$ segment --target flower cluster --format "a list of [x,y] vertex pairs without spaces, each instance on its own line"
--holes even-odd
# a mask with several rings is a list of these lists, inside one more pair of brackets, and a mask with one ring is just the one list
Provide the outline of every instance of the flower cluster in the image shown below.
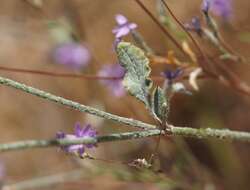
[[117,39],[121,39],[123,37],[127,35],[133,30],[137,28],[137,24],[133,23],[130,23],[126,17],[120,14],[117,14],[115,17],[117,24],[117,25],[112,31],[114,35],[115,33],[115,38]]
[[[76,123],[75,126],[74,134],[66,134],[63,132],[57,132],[56,137],[58,139],[65,139],[72,140],[80,138],[89,137],[96,137],[97,133],[96,130],[92,129],[90,124],[88,124],[84,126],[83,125],[82,129],[80,123]],[[63,148],[61,149],[69,153],[78,153],[81,155],[85,152],[85,148],[92,148],[96,146],[93,144],[88,144],[86,145],[82,144],[78,144],[76,145],[72,145],[64,146],[60,147]]]

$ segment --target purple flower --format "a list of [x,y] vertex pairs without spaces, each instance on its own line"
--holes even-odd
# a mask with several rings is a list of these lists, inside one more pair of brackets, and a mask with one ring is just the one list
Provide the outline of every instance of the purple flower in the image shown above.
[[[118,64],[107,64],[109,65],[104,65],[101,70],[100,70],[98,74],[99,76],[108,77],[118,77],[123,78],[125,74],[125,69],[121,66]],[[111,80],[101,80],[101,82],[109,88],[114,96],[119,97],[124,96],[125,94],[125,90],[123,86],[122,81],[120,80],[114,79],[116,80],[109,79]]]
[[202,35],[202,29],[200,19],[197,17],[193,17],[190,23],[185,24],[185,27],[187,30],[194,31],[200,36]]
[[71,68],[78,69],[85,67],[89,64],[91,57],[89,50],[84,46],[78,43],[70,42],[68,43],[64,43],[60,45],[54,50],[53,57],[54,61],[59,64],[67,66]]
[[[84,126],[83,125],[82,129],[80,123],[76,123],[75,126],[74,134],[66,134],[63,132],[57,132],[56,137],[58,139],[64,139],[73,140],[78,138],[89,137],[96,137],[97,133],[96,130],[92,129],[90,124],[88,124]],[[80,154],[82,154],[85,152],[85,148],[92,148],[96,146],[93,144],[88,144],[86,145],[82,144],[78,144],[76,145],[70,145],[61,147],[63,150],[69,153],[73,153],[76,152]]]
[[117,14],[115,17],[116,21],[118,25],[118,26],[115,27],[112,31],[115,35],[116,38],[119,39],[124,36],[128,35],[130,32],[136,28],[137,28],[137,24],[128,22],[127,18],[124,16],[120,14]]
[[206,14],[208,14],[208,12],[210,9],[211,4],[211,0],[203,0],[202,7],[202,11]]
[[221,17],[226,20],[227,20],[231,17],[232,13],[232,0],[203,0],[202,7],[203,12],[205,12],[207,14],[210,9],[215,15],[216,15]]
[[1,190],[3,186],[5,181],[6,170],[4,162],[1,160],[0,161],[0,188]]
[[180,76],[183,72],[183,70],[179,69],[177,69],[173,71],[167,70],[162,73],[162,74],[168,81],[169,84],[172,84],[173,83],[173,79],[174,80]]

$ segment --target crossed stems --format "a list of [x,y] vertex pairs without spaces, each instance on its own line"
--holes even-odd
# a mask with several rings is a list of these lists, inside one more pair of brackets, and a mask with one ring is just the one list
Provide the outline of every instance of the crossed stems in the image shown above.
[[208,128],[198,129],[187,127],[180,127],[169,125],[167,129],[163,132],[158,126],[146,123],[130,118],[123,117],[103,111],[63,98],[24,84],[8,79],[9,78],[0,77],[0,84],[11,87],[36,96],[43,99],[65,106],[78,111],[87,113],[123,124],[128,125],[132,127],[136,127],[144,130],[132,132],[111,134],[106,136],[99,136],[95,138],[85,138],[74,140],[57,140],[53,139],[47,140],[31,140],[12,142],[13,143],[0,144],[0,152],[18,150],[22,149],[37,148],[76,144],[90,144],[106,142],[121,140],[125,140],[142,138],[156,136],[160,135],[165,134],[172,136],[183,136],[197,138],[212,138],[234,140],[250,142],[250,133],[246,132],[235,131],[226,129],[214,129]]

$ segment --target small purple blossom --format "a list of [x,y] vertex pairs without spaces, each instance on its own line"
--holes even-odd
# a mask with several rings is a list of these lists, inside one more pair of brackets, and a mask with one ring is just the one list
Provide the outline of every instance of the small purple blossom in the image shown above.
[[4,186],[4,182],[5,178],[4,180],[6,174],[6,170],[5,165],[2,161],[1,159],[0,162],[0,189],[2,189],[3,184]]
[[162,75],[168,80],[168,84],[171,85],[175,79],[179,77],[183,72],[183,70],[179,69],[177,69],[173,71],[167,70],[162,73]]
[[202,29],[200,19],[197,17],[193,17],[190,23],[185,24],[185,27],[187,30],[194,31],[200,36],[202,35]]
[[209,0],[203,0],[202,7],[203,8],[201,8],[204,13],[207,14],[208,14],[209,9],[210,11],[211,1]]
[[53,53],[53,58],[56,63],[70,67],[70,68],[79,69],[86,67],[89,64],[91,57],[89,50],[83,45],[78,43],[72,42],[68,42],[70,43],[64,43],[62,44],[57,47],[56,48]]
[[221,17],[225,20],[228,20],[232,15],[232,0],[203,0],[202,7],[202,11],[206,14],[208,14],[209,9],[210,10],[216,15]]
[[[116,77],[123,78],[125,74],[125,69],[121,66],[118,64],[106,64],[108,65],[104,65],[100,71],[99,70],[98,76],[109,77]],[[101,82],[109,88],[114,96],[119,97],[124,96],[125,94],[125,90],[124,88],[121,80],[101,80]]]
[[[92,129],[90,124],[84,125],[86,126],[81,127],[80,123],[76,123],[75,126],[74,134],[66,134],[63,132],[57,132],[56,137],[56,139],[63,139],[74,140],[74,139],[86,137],[86,138],[91,137],[96,137],[97,133],[96,130]],[[86,145],[82,144],[78,144],[76,145],[70,145],[61,147],[63,150],[69,153],[73,153],[78,152],[76,153],[82,154],[85,152],[85,148],[92,148],[96,146],[93,144],[88,144]]]
[[116,21],[118,25],[119,26],[117,26],[111,31],[116,35],[114,36],[118,39],[122,38],[122,37],[127,35],[133,30],[137,28],[137,24],[129,22],[127,18],[124,16],[120,14],[117,14],[115,17]]

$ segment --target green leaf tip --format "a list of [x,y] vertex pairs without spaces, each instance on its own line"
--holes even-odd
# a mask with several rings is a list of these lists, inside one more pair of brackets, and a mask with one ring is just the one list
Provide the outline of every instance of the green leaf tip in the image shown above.
[[149,77],[151,70],[149,66],[149,61],[142,50],[139,48],[127,42],[120,42],[117,46],[116,50],[118,57],[120,65],[125,68],[126,72],[123,80],[123,84],[124,86],[131,95],[134,96],[145,104],[147,108],[150,108],[150,102],[149,104],[150,94],[150,89],[152,86],[152,81]]
[[159,121],[159,122],[164,124],[167,120],[169,109],[168,99],[167,99],[165,94],[163,90],[159,87],[156,87],[153,92],[151,100],[152,108],[152,112],[155,119]]

